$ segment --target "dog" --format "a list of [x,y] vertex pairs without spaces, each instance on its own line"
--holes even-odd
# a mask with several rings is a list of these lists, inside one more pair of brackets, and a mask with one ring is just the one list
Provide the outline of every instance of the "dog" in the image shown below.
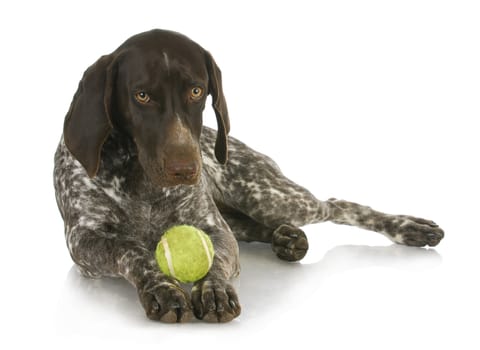
[[[279,259],[297,261],[304,257],[308,248],[307,237],[299,227],[308,224],[329,221],[339,224],[351,225],[381,233],[396,243],[412,246],[436,246],[444,236],[443,230],[432,221],[408,216],[388,215],[358,204],[333,198],[326,201],[317,200],[310,192],[286,178],[271,159],[229,136],[230,125],[220,69],[210,53],[188,38],[178,33],[164,30],[153,30],[131,37],[112,53],[101,57],[84,73],[65,119],[63,133],[55,154],[54,181],[57,203],[65,225],[65,238],[71,257],[83,275],[93,278],[108,276],[125,278],[137,289],[140,301],[148,318],[170,323],[190,321],[193,317],[210,322],[228,322],[239,316],[241,309],[238,296],[228,280],[239,274],[239,251],[237,241],[256,241],[269,243]],[[167,229],[178,224],[193,225],[208,233],[213,243],[215,255],[212,267],[205,277],[194,283],[190,295],[177,280],[162,273],[157,266],[154,255],[156,244]],[[202,125],[202,114],[209,94],[218,126],[216,131]]]

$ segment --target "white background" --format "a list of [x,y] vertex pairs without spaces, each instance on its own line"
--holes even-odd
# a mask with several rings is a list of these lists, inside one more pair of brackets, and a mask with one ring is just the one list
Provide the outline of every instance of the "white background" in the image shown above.
[[[1,324],[0,348],[43,348],[60,345],[70,348],[188,348],[247,348],[386,349],[427,349],[439,348],[478,349],[479,301],[479,173],[480,59],[480,14],[477,1],[399,1],[221,1],[81,1],[75,2],[5,1],[0,5],[1,193],[0,316]],[[227,325],[212,325],[199,322],[171,326],[146,320],[133,288],[119,280],[85,280],[75,271],[64,243],[62,221],[55,205],[52,181],[53,155],[61,133],[64,116],[84,70],[101,55],[111,52],[130,35],[157,27],[183,32],[212,52],[223,72],[224,86],[231,117],[232,135],[276,159],[286,174],[309,189],[319,198],[337,197],[366,204],[384,212],[422,216],[436,221],[446,230],[446,238],[436,249],[418,249],[393,246],[382,236],[357,229],[324,224],[307,227],[311,250],[302,264],[287,264],[276,259],[266,245],[241,245],[242,275],[236,282],[243,308],[241,317]],[[216,125],[210,106],[205,111],[206,124]]]

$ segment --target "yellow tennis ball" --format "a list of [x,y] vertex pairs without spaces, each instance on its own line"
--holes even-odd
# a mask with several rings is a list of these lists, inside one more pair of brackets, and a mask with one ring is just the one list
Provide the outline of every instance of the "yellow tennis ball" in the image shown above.
[[157,262],[161,271],[167,275],[175,278],[184,283],[194,282],[204,277],[208,272],[213,262],[214,254],[213,246],[209,236],[199,229],[192,226],[183,225],[174,226],[166,231],[161,238],[157,246],[155,254]]

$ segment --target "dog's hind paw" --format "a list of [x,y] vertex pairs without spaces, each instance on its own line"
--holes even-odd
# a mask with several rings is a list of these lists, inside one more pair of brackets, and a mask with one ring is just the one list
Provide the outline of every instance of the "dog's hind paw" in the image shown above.
[[272,238],[272,249],[280,259],[288,261],[299,261],[305,256],[308,250],[308,241],[304,232],[300,229],[296,227],[285,224],[283,224],[274,231]]
[[435,247],[444,237],[444,232],[436,223],[432,221],[405,215],[398,216],[393,216],[393,220],[390,220],[397,225],[390,224],[391,227],[387,233],[391,240],[399,244],[419,247],[428,246]]

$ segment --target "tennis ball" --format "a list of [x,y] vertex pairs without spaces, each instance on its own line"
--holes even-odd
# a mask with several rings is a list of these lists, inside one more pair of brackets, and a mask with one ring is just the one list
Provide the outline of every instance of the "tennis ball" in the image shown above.
[[184,283],[194,282],[200,279],[206,275],[211,267],[213,261],[214,253],[213,246],[209,236],[199,229],[192,226],[183,225],[174,226],[167,230],[163,235],[157,246],[155,254],[157,262],[161,271],[167,275],[175,278]]

